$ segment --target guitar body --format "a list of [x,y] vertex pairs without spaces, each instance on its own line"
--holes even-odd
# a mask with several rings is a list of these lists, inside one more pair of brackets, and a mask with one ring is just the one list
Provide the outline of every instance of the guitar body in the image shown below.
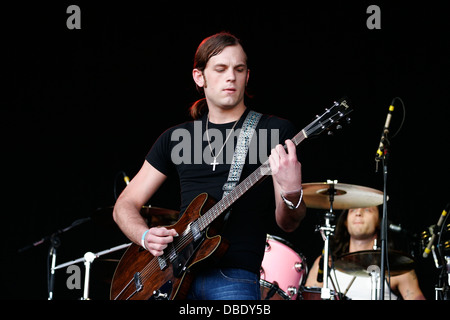
[[110,298],[116,300],[183,299],[187,294],[193,274],[192,269],[195,265],[210,257],[219,257],[224,254],[228,246],[226,242],[218,233],[222,220],[217,218],[198,238],[192,236],[193,222],[197,221],[203,213],[212,207],[217,202],[203,192],[193,200],[177,223],[166,228],[176,230],[179,236],[174,239],[173,246],[166,248],[167,252],[161,257],[156,257],[140,246],[133,244],[126,251],[119,262],[112,280]]

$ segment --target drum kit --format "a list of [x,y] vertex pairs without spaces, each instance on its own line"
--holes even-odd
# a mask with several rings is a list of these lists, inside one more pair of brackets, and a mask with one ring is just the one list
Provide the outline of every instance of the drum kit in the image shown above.
[[[333,267],[339,271],[353,277],[344,293],[341,293],[330,287],[328,280],[333,281],[329,271],[329,264],[324,262],[329,260],[329,238],[334,235],[335,227],[332,223],[334,219],[334,209],[341,210],[356,208],[363,208],[382,205],[386,198],[383,192],[367,187],[340,183],[336,181],[328,180],[327,182],[311,183],[303,183],[304,200],[308,208],[327,210],[324,215],[324,224],[318,228],[324,241],[323,256],[323,275],[329,275],[323,277],[323,287],[308,287],[304,285],[308,271],[305,259],[301,254],[293,250],[292,245],[281,239],[268,234],[267,239],[266,252],[262,263],[260,283],[261,287],[262,299],[293,300],[348,300],[346,293],[357,277],[363,277],[370,278],[370,300],[379,300],[382,296],[380,290],[381,279],[386,278],[381,276],[382,252],[375,243],[373,249],[344,254],[334,260]],[[415,261],[411,256],[403,252],[389,249],[387,253],[387,260],[390,268],[385,272],[386,276],[397,276],[408,272],[414,269]],[[446,264],[436,268],[444,270],[441,274],[447,276],[450,286],[450,242],[444,239],[442,242]],[[422,233],[422,240],[421,249],[427,247],[426,251],[431,248],[434,237],[429,235],[446,234],[444,225],[441,232],[431,231]],[[436,300],[446,299],[449,286],[441,282],[436,288]],[[442,221],[449,209],[445,209],[437,226],[442,225]],[[450,230],[450,225],[447,225],[446,229]]]
[[[304,257],[293,250],[292,245],[279,238],[268,235],[265,255],[262,263],[260,284],[263,299],[306,300],[323,300],[346,299],[346,297],[329,288],[329,277],[323,277],[323,287],[305,287],[304,285],[308,271]],[[327,182],[311,183],[303,183],[305,205],[309,208],[328,210],[324,216],[324,224],[318,228],[324,241],[324,262],[329,260],[329,245],[330,237],[334,234],[335,226],[331,224],[334,219],[334,210],[341,210],[377,206],[383,203],[383,192],[363,186],[339,183],[335,180],[328,180]],[[372,268],[380,265],[380,250],[374,248],[373,250],[354,252],[339,257],[335,262],[334,267],[343,272],[355,276],[373,277],[371,292],[375,292],[371,295],[374,300],[378,295],[375,291],[379,286],[379,268]],[[401,252],[390,253],[389,259],[391,274],[398,275],[413,270],[414,260]],[[323,274],[329,275],[329,265],[323,262]]]
[[[329,286],[329,276],[323,276],[323,287],[306,287],[305,284],[308,268],[305,257],[295,249],[291,243],[277,236],[267,234],[265,252],[260,272],[260,278],[261,296],[263,300],[328,300],[349,299]],[[383,204],[383,192],[362,186],[341,183],[329,180],[327,182],[303,183],[305,205],[309,208],[327,210],[324,216],[324,224],[318,228],[324,242],[324,261],[328,261],[330,237],[334,235],[335,227],[332,223],[334,219],[334,210],[341,210],[377,206]],[[334,262],[334,268],[351,276],[371,277],[371,298],[375,300],[379,298],[381,252],[375,246],[375,249],[348,253],[337,258]],[[50,277],[54,276],[56,270],[84,261],[85,272],[83,300],[89,299],[90,266],[96,258],[128,247],[132,243],[126,243],[115,247],[95,253],[88,252],[81,258],[64,263],[56,265],[56,248],[52,258]],[[167,225],[175,223],[178,217],[178,211],[155,207],[147,206],[141,209],[141,214],[147,221],[150,226]],[[389,250],[389,271],[391,276],[400,275],[414,269],[414,261],[412,257],[400,251]],[[97,210],[91,219],[100,223],[112,223],[112,213],[113,207]],[[328,263],[323,263],[323,275],[330,275]],[[53,289],[49,288],[49,299],[53,299]]]

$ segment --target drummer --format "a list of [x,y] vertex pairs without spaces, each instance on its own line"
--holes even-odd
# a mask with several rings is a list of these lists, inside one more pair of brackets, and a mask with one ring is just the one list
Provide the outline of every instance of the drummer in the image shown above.
[[[376,242],[379,237],[380,225],[380,211],[378,206],[371,207],[351,209],[343,211],[337,222],[335,235],[330,243],[333,258],[349,253],[366,250],[373,250],[376,246]],[[342,293],[348,298],[354,300],[371,300],[371,277],[367,277],[350,275],[335,269],[330,270],[331,279],[329,288]],[[390,277],[390,285],[385,281],[385,300],[394,300],[402,298],[405,300],[426,300],[419,286],[417,275],[414,270],[399,275]],[[323,287],[323,280],[318,276],[319,272],[319,264],[321,255],[315,261],[309,272],[305,285],[307,287]],[[321,271],[324,268],[320,266]]]

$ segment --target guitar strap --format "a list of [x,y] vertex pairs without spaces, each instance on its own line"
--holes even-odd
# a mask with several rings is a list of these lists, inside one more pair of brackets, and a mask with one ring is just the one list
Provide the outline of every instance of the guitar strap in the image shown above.
[[[238,184],[243,168],[248,151],[249,146],[257,125],[262,115],[263,114],[250,110],[245,119],[240,132],[230,168],[228,178],[226,182],[223,187],[223,198],[227,196],[234,188]],[[224,218],[224,227],[228,218],[230,213],[230,209],[226,214]]]

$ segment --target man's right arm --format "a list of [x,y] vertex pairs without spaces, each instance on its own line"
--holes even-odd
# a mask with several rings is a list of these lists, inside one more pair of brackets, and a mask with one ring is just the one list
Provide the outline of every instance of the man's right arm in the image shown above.
[[[130,240],[139,245],[141,245],[142,236],[149,228],[145,220],[140,213],[141,208],[145,205],[166,179],[167,177],[147,162],[146,160],[140,170],[123,191],[118,198],[114,207],[113,214],[114,221],[115,221],[122,231]],[[146,238],[151,238],[150,233],[148,231]]]

